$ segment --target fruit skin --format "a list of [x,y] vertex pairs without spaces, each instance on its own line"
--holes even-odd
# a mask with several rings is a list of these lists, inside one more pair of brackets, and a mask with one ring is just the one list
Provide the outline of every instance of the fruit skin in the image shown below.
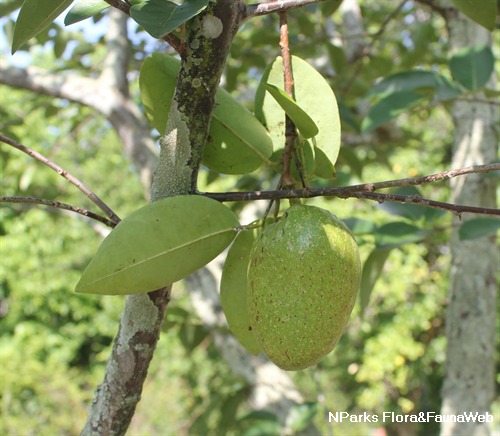
[[221,279],[220,290],[220,297],[221,305],[230,329],[234,336],[246,350],[255,355],[260,354],[260,348],[252,332],[249,328],[250,323],[248,315],[247,304],[247,294],[248,290],[247,281],[247,270],[250,254],[256,235],[256,229],[241,231],[235,239],[228,253],[224,266]]
[[248,271],[248,308],[251,325],[257,341],[268,358],[281,368],[287,370],[301,370],[316,364],[332,350],[344,331],[353,308],[360,284],[361,268],[358,247],[350,231],[340,220],[325,210],[314,206],[294,205],[286,211],[280,221],[267,227],[253,246]]

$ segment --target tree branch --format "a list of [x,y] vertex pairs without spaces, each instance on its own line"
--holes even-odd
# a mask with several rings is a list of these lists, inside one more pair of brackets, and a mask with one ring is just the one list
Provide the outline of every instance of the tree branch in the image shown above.
[[0,202],[5,203],[14,203],[37,204],[43,205],[60,209],[66,210],[77,213],[86,217],[100,222],[104,224],[109,227],[114,228],[118,224],[102,216],[88,210],[84,208],[79,207],[57,201],[45,199],[30,197],[6,196],[0,196]]
[[115,225],[119,223],[120,219],[106,203],[102,200],[81,181],[70,173],[59,166],[46,157],[39,153],[17,142],[12,139],[0,134],[0,141],[13,147],[27,154],[50,168],[74,185],[83,193],[98,207],[102,210]]
[[273,0],[275,1],[264,2],[245,6],[244,17],[245,20],[256,16],[260,16],[269,14],[274,13],[283,12],[292,9],[303,7],[312,4],[320,2],[326,0]]
[[109,88],[113,88],[119,91],[122,96],[129,97],[129,87],[127,75],[129,65],[130,47],[127,30],[127,25],[128,17],[116,9],[111,9],[108,14],[109,21],[106,33],[104,38],[106,46],[106,53],[103,60],[99,80],[105,82]]
[[[192,181],[195,177],[209,128],[210,118],[215,102],[215,96],[231,42],[241,21],[241,14],[244,4],[242,0],[220,0],[210,3],[206,10],[192,20],[186,48],[187,54],[182,59],[179,77],[170,112],[166,135],[162,142],[159,166],[154,178],[151,194],[152,202],[170,196],[186,194],[192,190]],[[163,289],[147,294],[128,296],[120,323],[120,327],[106,369],[105,379],[98,389],[82,434],[86,435],[124,435],[136,408],[160,332],[166,309],[170,299],[171,285]]]
[[219,201],[242,201],[265,200],[275,200],[295,198],[310,198],[319,196],[345,198],[364,198],[381,202],[385,201],[420,204],[425,206],[447,210],[459,214],[465,212],[490,215],[500,215],[500,210],[496,209],[457,205],[426,199],[419,196],[409,196],[390,194],[381,194],[373,192],[380,189],[420,185],[448,179],[467,174],[478,173],[486,173],[500,170],[500,163],[474,166],[459,169],[451,170],[417,178],[408,178],[382,182],[361,184],[342,187],[308,188],[290,190],[213,193],[207,192],[201,194]]
[[[287,11],[279,12],[280,30],[280,44],[282,56],[284,85],[284,91],[292,98],[294,98],[294,83],[288,33],[288,26]],[[295,180],[291,173],[291,164],[295,149],[295,144],[297,137],[297,133],[295,125],[289,116],[285,113],[285,143],[282,157],[283,167],[281,179],[280,188],[285,187],[295,187]]]
[[459,216],[463,213],[472,213],[485,215],[500,216],[500,209],[487,208],[454,204],[436,201],[424,198],[418,195],[408,195],[384,194],[372,192],[352,192],[345,195],[338,195],[339,198],[354,198],[374,200],[380,203],[387,202],[410,203],[449,211]]
[[[117,133],[123,145],[128,158],[132,161],[140,175],[141,181],[148,195],[153,171],[157,164],[157,156],[156,145],[149,134],[151,129],[137,105],[126,95],[121,94],[120,90],[115,88],[116,83],[107,83],[108,74],[98,78],[80,77],[75,74],[56,74],[40,68],[30,66],[24,69],[3,66],[0,61],[0,83],[10,86],[27,90],[40,94],[64,99],[93,108],[97,112],[109,120]],[[116,45],[113,49],[119,49],[121,45]]]

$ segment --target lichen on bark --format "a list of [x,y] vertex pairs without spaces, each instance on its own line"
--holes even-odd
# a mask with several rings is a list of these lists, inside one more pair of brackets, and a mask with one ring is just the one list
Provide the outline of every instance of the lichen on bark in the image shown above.
[[[186,44],[186,52],[183,58],[165,137],[160,141],[161,152],[151,191],[151,200],[154,201],[171,196],[193,193],[196,189],[197,175],[209,129],[210,120],[215,103],[215,96],[232,40],[241,22],[245,5],[242,0],[212,0],[205,11],[193,19],[189,26],[189,32]],[[87,435],[125,435],[140,397],[147,370],[160,334],[161,326],[170,296],[171,285],[162,289],[145,295],[127,297],[125,308],[111,355],[108,361],[104,382],[98,389],[82,434]]]

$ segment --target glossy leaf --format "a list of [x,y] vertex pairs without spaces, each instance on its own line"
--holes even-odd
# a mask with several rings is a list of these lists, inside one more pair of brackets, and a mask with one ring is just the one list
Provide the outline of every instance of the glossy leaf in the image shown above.
[[303,109],[286,93],[281,89],[276,86],[269,84],[265,84],[266,89],[273,97],[293,122],[303,137],[307,139],[317,135],[318,133],[318,128],[315,123]]
[[153,53],[153,55],[145,59],[140,69],[139,84],[142,102],[145,108],[147,116],[152,126],[158,130],[161,135],[164,135],[167,123],[171,102],[174,95],[178,74],[180,67],[180,62],[172,57],[157,53]]
[[460,240],[469,240],[478,238],[490,235],[496,233],[500,228],[500,219],[484,217],[480,217],[478,218],[470,219],[462,224],[459,229],[459,236]]
[[472,90],[483,87],[488,81],[494,69],[494,56],[490,47],[485,46],[483,47],[467,47],[454,54],[450,61],[450,70],[455,80],[465,87]]
[[389,223],[377,228],[374,234],[377,247],[382,248],[391,248],[400,246],[409,243],[419,242],[427,236],[428,231],[409,224],[405,222],[392,222],[394,223]]
[[360,306],[361,312],[363,314],[370,301],[371,294],[376,282],[381,274],[386,260],[390,253],[391,248],[376,248],[370,253],[363,266],[360,290]]
[[66,16],[64,21],[65,25],[70,25],[80,21],[84,20],[93,16],[104,10],[109,7],[109,4],[103,0],[80,0],[69,10]]
[[407,91],[422,91],[430,89],[434,92],[437,99],[443,101],[452,99],[461,93],[460,88],[445,77],[435,72],[431,71],[414,70],[394,74],[387,76],[374,86],[367,95],[370,96],[375,96],[379,98],[384,98],[396,92]]
[[[330,178],[334,177],[334,165],[338,156],[340,145],[340,121],[337,102],[334,94],[330,86],[321,75],[310,65],[305,61],[292,55],[292,65],[294,76],[294,92],[295,100],[302,110],[306,112],[316,125],[319,131],[315,138],[315,167],[314,174],[319,177]],[[266,83],[281,88],[283,84],[283,71],[282,58],[278,57],[268,66],[263,75],[255,96],[255,114],[267,128],[273,140],[275,149],[279,150],[284,148],[285,140],[285,112],[282,108],[266,90]]]
[[73,0],[52,0],[48,1],[34,0],[26,0],[21,8],[15,25],[12,46],[12,53],[14,53],[24,44],[47,28],[64,10],[70,6]]
[[366,132],[370,131],[405,112],[423,101],[425,97],[414,92],[408,91],[399,91],[393,93],[382,99],[373,106],[372,106],[362,124],[362,131]]
[[[209,135],[202,162],[209,168],[220,173],[231,174],[245,174],[256,170],[272,153],[272,140],[265,129],[255,116],[223,89],[219,89],[216,96],[217,104],[213,114]],[[142,101],[151,124],[163,135],[166,127],[172,98],[174,94],[180,62],[170,56],[156,53],[144,61],[141,69],[139,81]]]
[[222,274],[220,291],[221,305],[227,320],[230,330],[242,345],[250,352],[256,355],[260,353],[260,348],[250,328],[250,320],[247,309],[247,272],[250,254],[257,232],[256,230],[247,230],[240,232],[234,241],[228,253],[224,266]]
[[126,218],[109,234],[84,272],[76,288],[76,292],[98,294],[138,294],[155,290],[179,280],[203,266],[215,257],[228,246],[236,234],[237,219],[231,210],[217,201],[202,196],[179,196],[165,199],[149,204],[136,211]]
[[145,0],[132,6],[130,10],[131,17],[149,33],[156,38],[162,37],[172,32],[178,27],[198,14],[206,8],[209,0],[190,0],[180,5],[174,3],[166,0]]
[[491,31],[495,30],[495,19],[498,14],[497,4],[497,0],[452,0],[453,3],[461,12],[472,20]]
[[251,172],[260,167],[264,160],[271,156],[273,149],[272,139],[264,127],[253,114],[223,89],[219,89],[216,96],[217,103],[213,115],[209,136],[203,156],[202,163],[214,171],[226,174],[245,174]]

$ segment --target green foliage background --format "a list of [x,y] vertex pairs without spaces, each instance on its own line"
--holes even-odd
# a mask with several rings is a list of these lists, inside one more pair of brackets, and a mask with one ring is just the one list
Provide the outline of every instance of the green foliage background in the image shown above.
[[[1,208],[0,355],[1,369],[0,434],[79,434],[95,387],[102,381],[105,364],[123,305],[124,298],[74,294],[75,283],[102,240],[102,226],[56,210],[8,205]],[[361,201],[315,199],[308,203],[325,207],[352,225],[365,261],[375,247],[391,250],[363,315],[358,304],[347,331],[334,352],[317,367],[292,375],[311,407],[307,410],[322,433],[365,434],[376,427],[365,424],[326,424],[327,411],[362,413],[439,411],[445,347],[443,325],[449,259],[447,241],[451,219],[446,215],[409,206],[394,207]],[[415,106],[369,132],[361,132],[364,113],[382,97],[370,94],[378,78],[413,69],[432,70],[452,80],[449,68],[444,20],[411,1],[388,23],[378,41],[374,40],[372,57],[349,64],[340,42],[329,36],[327,27],[340,25],[339,14],[333,12],[335,1],[290,12],[291,45],[293,53],[314,63],[331,83],[339,101],[344,135],[334,185],[376,181],[434,173],[448,168],[452,125],[445,109],[449,103],[438,100],[431,90]],[[233,376],[191,308],[181,283],[175,287],[162,336],[129,434],[256,434],[280,432],[272,416],[254,414],[248,401],[249,387],[245,381]],[[1,87],[2,132],[43,153],[84,181],[122,217],[146,203],[140,183],[107,121],[85,108],[61,101]],[[236,37],[226,71],[224,87],[251,107],[253,95],[263,69],[278,53],[277,17],[267,16],[248,22]],[[20,195],[54,199],[89,208],[91,203],[63,179],[21,153],[1,145],[2,195]],[[37,38],[28,51],[31,64],[89,74],[98,70],[104,49],[101,41],[91,44],[78,32],[55,25]],[[274,188],[272,176],[265,168],[239,179],[202,170],[200,190]],[[360,1],[368,35],[374,35],[395,6],[395,2]],[[130,76],[135,78],[142,59],[157,45],[140,30],[131,38],[134,52]],[[446,201],[450,193],[444,183],[420,188],[420,192],[434,199]],[[404,222],[416,230],[398,237],[390,230]],[[4,17],[1,22],[5,35],[11,35],[12,19]],[[432,426],[420,425],[419,435],[437,431]],[[136,82],[132,81],[132,91],[139,101]]]

